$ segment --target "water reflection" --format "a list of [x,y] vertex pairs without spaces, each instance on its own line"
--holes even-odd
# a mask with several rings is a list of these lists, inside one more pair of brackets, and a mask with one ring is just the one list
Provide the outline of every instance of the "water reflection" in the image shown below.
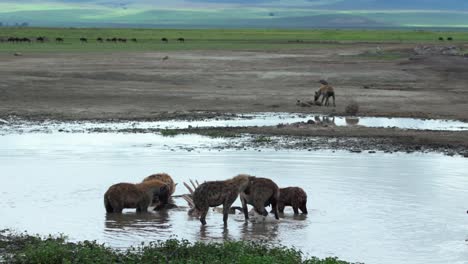
[[252,114],[246,114],[229,119],[180,120],[156,121],[145,121],[137,122],[133,121],[115,122],[90,122],[86,121],[80,122],[62,122],[46,121],[38,123],[26,122],[18,122],[0,123],[0,133],[7,134],[11,133],[46,132],[96,132],[129,131],[151,129],[183,129],[193,127],[232,127],[243,126],[247,127],[256,126],[275,126],[279,124],[289,124],[299,122],[306,122],[310,120],[323,124],[330,124],[338,126],[355,125],[359,125],[367,127],[393,127],[405,129],[440,130],[455,131],[468,130],[468,123],[454,120],[403,118],[369,117],[345,117],[339,116],[333,117],[315,114],[273,113],[254,113]]
[[347,126],[353,126],[358,125],[359,121],[359,118],[357,117],[345,117],[345,121]]

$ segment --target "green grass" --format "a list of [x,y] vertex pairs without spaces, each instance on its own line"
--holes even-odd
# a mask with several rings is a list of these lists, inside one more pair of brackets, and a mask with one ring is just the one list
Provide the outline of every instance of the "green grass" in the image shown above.
[[87,241],[72,243],[62,236],[58,237],[41,237],[24,234],[9,234],[5,231],[0,231],[0,262],[16,264],[23,263],[33,264],[38,263],[58,264],[69,263],[90,264],[119,263],[123,264],[150,263],[256,263],[260,264],[279,263],[294,264],[298,263],[317,264],[344,264],[349,263],[335,258],[320,259],[313,257],[306,257],[298,249],[281,246],[276,246],[261,242],[229,241],[222,243],[206,243],[200,242],[192,243],[185,240],[172,239],[165,241],[154,242],[125,250],[119,251],[93,241]]
[[[439,36],[450,36],[454,38],[453,44],[468,41],[468,33],[457,32],[416,31],[366,30],[292,30],[226,29],[186,30],[170,29],[107,29],[41,28],[0,28],[0,37],[5,38],[10,36],[34,38],[38,36],[46,36],[50,40],[45,43],[0,43],[0,52],[88,52],[145,51],[210,50],[268,50],[330,48],[339,47],[340,43],[365,42],[399,42],[426,43],[430,42],[439,43],[437,40]],[[118,37],[130,39],[136,37],[139,43],[99,43],[95,40],[99,37],[106,38]],[[61,37],[65,39],[65,43],[55,43],[55,37]],[[80,43],[79,37],[87,37],[90,43]],[[175,40],[180,37],[185,38],[185,43],[179,43]],[[168,38],[170,43],[162,43],[160,39],[164,37]],[[297,39],[303,41],[298,43]]]

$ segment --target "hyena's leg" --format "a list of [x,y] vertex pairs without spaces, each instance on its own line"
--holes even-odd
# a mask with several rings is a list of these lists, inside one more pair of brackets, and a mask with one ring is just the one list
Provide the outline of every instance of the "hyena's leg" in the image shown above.
[[257,213],[261,215],[266,216],[268,215],[268,213],[265,208],[264,205],[266,203],[258,200],[255,200],[254,203],[254,208]]
[[301,210],[303,214],[308,214],[307,208],[306,207],[306,203],[305,202],[300,206],[300,210]]
[[142,205],[137,205],[136,211],[139,212],[147,212],[147,208],[148,208],[147,204],[140,204]]
[[276,219],[279,220],[278,211],[278,203],[276,199],[274,197],[271,202],[272,208],[274,210],[274,214]]
[[322,107],[324,104],[325,96],[326,95],[322,94],[322,98],[321,103]]
[[284,213],[285,204],[281,202],[279,202],[278,205],[278,210],[280,213]]
[[245,218],[245,220],[248,220],[249,218],[248,214],[247,201],[243,198],[241,196],[240,200],[241,198],[242,207]]
[[201,225],[206,225],[206,221],[205,219],[208,212],[208,208],[203,208],[203,210],[200,210],[200,222],[203,224]]
[[333,99],[333,106],[336,107],[335,102],[335,96],[334,93],[332,97]]
[[329,97],[330,96],[326,95],[325,106],[329,106]]
[[295,215],[299,214],[299,210],[297,206],[295,205],[294,204],[293,209]]
[[228,197],[223,204],[223,219],[224,225],[227,225],[227,223],[229,211],[232,205],[237,198],[237,192],[234,196],[233,194],[232,197]]

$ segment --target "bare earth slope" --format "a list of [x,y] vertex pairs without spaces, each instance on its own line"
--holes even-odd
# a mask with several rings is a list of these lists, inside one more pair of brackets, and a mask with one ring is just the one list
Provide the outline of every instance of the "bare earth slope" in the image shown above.
[[[468,120],[468,59],[454,56],[410,58],[409,45],[380,45],[393,54],[397,49],[398,57],[390,59],[357,55],[363,52],[375,50],[376,46],[368,44],[350,44],[299,51],[256,52],[236,51],[190,51],[166,53],[134,53],[28,54],[17,58],[9,54],[0,54],[0,116],[14,115],[26,118],[40,119],[44,118],[65,119],[157,119],[168,114],[175,116],[187,111],[248,112],[282,111],[291,112],[334,112],[341,115],[348,101],[353,98],[361,105],[360,115],[391,116],[409,116]],[[306,100],[311,99],[320,79],[327,79],[336,87],[337,109],[318,107],[302,108],[295,105],[297,99]],[[170,59],[162,61],[166,54]]]

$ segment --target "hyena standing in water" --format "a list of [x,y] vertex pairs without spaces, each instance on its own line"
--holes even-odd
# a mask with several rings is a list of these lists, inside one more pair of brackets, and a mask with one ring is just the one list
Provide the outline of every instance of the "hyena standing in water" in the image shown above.
[[[321,86],[318,91],[315,92],[314,100],[316,103],[319,99],[321,95],[322,96],[321,105],[329,106],[329,98],[332,97],[333,99],[333,105],[335,108],[335,95],[334,88],[328,84],[329,83],[324,80],[320,80],[319,83],[321,83]],[[324,105],[324,101],[325,99],[325,103]]]
[[168,203],[169,196],[169,188],[167,184],[158,180],[151,180],[139,184],[125,183],[119,183],[111,186],[104,195],[104,203],[107,213],[122,213],[122,210],[126,208],[136,208],[136,212],[147,212],[148,207],[152,204],[157,204],[161,206]]
[[171,195],[175,192],[176,186],[178,184],[175,184],[172,178],[169,174],[165,173],[156,173],[158,174],[153,174],[145,178],[144,178],[143,182],[149,181],[152,180],[156,180],[154,179],[161,181],[165,183],[169,186],[170,194]]
[[286,188],[281,188],[280,191],[280,196],[278,204],[278,209],[280,213],[283,213],[284,211],[285,206],[292,206],[293,208],[294,214],[299,214],[299,208],[303,214],[308,214],[306,206],[307,202],[307,195],[303,189],[299,187],[288,187]]
[[223,181],[212,181],[203,183],[196,188],[193,194],[193,201],[196,210],[200,211],[200,221],[202,225],[206,225],[206,221],[205,219],[209,208],[221,205],[223,205],[223,220],[225,225],[227,225],[228,213],[231,206],[237,198],[239,194],[245,190],[248,187],[250,180],[248,175],[239,175],[231,179]]
[[252,205],[257,213],[264,216],[269,215],[265,207],[271,204],[274,215],[277,220],[279,219],[278,212],[278,204],[280,195],[278,186],[271,180],[266,178],[258,178],[253,176],[249,176],[250,183],[246,189],[241,193],[241,200],[244,213],[246,219],[248,219],[248,215],[247,204]]

